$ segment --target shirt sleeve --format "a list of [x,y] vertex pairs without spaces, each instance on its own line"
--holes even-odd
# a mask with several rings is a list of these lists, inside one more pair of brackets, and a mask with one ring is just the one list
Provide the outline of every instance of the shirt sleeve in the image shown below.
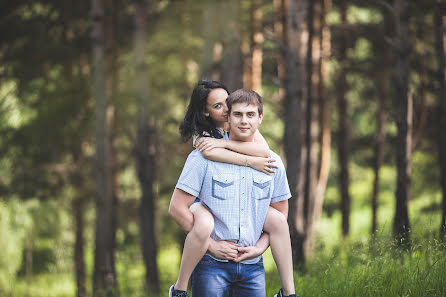
[[271,201],[271,203],[278,202],[291,198],[291,194],[288,182],[285,168],[282,162],[282,161],[278,155],[274,156],[274,158],[278,161],[276,161],[279,168],[275,171],[274,176],[274,186]]
[[201,191],[202,185],[204,180],[207,167],[207,160],[203,157],[201,153],[195,150],[190,153],[183,168],[182,172],[177,183],[176,188],[180,189],[194,196],[198,197]]

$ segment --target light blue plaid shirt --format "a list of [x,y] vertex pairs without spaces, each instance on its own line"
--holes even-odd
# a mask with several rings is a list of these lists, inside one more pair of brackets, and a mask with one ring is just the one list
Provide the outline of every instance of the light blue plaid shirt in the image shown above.
[[[269,175],[248,167],[226,163],[216,162],[205,159],[198,150],[194,150],[188,157],[176,187],[200,199],[210,210],[214,217],[214,230],[210,236],[216,241],[225,240],[236,242],[240,246],[254,246],[257,242],[261,235],[267,211],[270,203],[282,201],[290,198],[291,196],[284,166],[279,156],[271,151],[271,157],[276,159],[276,163],[279,167],[273,174]],[[247,264],[255,264],[262,258],[260,256],[241,262]]]

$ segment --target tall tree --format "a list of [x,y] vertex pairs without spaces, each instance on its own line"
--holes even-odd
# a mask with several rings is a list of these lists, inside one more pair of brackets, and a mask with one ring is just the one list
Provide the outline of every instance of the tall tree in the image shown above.
[[288,219],[290,228],[290,233],[293,250],[293,256],[295,267],[302,267],[305,261],[304,250],[305,235],[303,181],[304,173],[304,166],[301,160],[305,154],[304,139],[305,110],[304,101],[308,92],[306,83],[307,71],[305,62],[307,56],[309,43],[308,36],[308,24],[307,20],[308,8],[308,1],[302,0],[287,0],[282,2],[281,8],[283,17],[283,64],[284,73],[283,77],[285,121],[284,148],[287,164],[287,173],[289,180],[290,188],[293,199],[290,203],[289,208],[289,215]]
[[438,75],[437,73],[438,81],[438,115],[440,124],[438,128],[439,159],[440,160],[441,178],[440,182],[442,190],[442,220],[440,228],[440,232],[443,239],[446,238],[446,133],[444,132],[446,128],[446,61],[445,63],[446,55],[446,3],[442,0],[436,0],[435,17],[436,52],[438,63]]
[[319,112],[317,116],[319,123],[319,134],[318,138],[320,145],[318,161],[317,181],[314,192],[314,197],[312,219],[312,226],[313,232],[316,227],[317,219],[321,216],[325,191],[328,180],[330,165],[331,143],[330,110],[330,100],[327,91],[326,83],[328,80],[328,60],[331,54],[331,46],[330,29],[326,21],[326,16],[331,7],[331,0],[321,0],[318,4],[320,11],[316,16],[319,20],[320,26],[317,31],[320,36],[319,39],[319,52],[317,64],[317,74],[318,78],[316,87],[318,96],[318,100]]
[[303,184],[304,182],[303,191],[304,198],[303,207],[304,225],[305,239],[303,244],[305,257],[310,256],[313,249],[313,243],[312,236],[314,225],[314,211],[315,193],[318,175],[318,148],[319,112],[319,106],[318,102],[319,96],[319,71],[321,55],[320,47],[321,29],[320,15],[322,6],[320,1],[309,1],[307,17],[308,25],[308,45],[306,57],[306,82],[307,96],[304,97],[303,104],[306,108],[305,113],[306,114],[304,126],[304,145],[305,153],[302,157],[304,169]]
[[262,75],[262,70],[263,52],[262,47],[264,39],[262,29],[263,31],[262,20],[262,0],[252,0],[250,7],[250,28],[249,53],[246,58],[247,62],[245,63],[244,76],[244,87],[255,91],[261,95]]
[[210,78],[216,80],[220,80],[220,74],[217,68],[219,56],[215,52],[218,47],[217,43],[218,39],[217,36],[219,36],[222,29],[221,21],[221,16],[219,12],[219,6],[215,0],[206,0],[203,6],[203,34],[204,44],[202,49],[202,53],[200,59],[200,78]]
[[[371,235],[375,234],[378,229],[378,210],[380,186],[380,171],[383,161],[384,156],[385,140],[386,105],[386,102],[389,101],[390,93],[389,86],[389,81],[391,70],[387,65],[389,65],[391,61],[391,52],[388,46],[384,44],[384,46],[379,48],[382,53],[381,59],[384,63],[380,63],[380,70],[376,72],[377,89],[377,97],[378,103],[376,121],[377,128],[374,143],[374,148],[373,166],[374,176],[373,189],[371,201],[372,214]],[[382,8],[382,14],[384,18],[384,36],[390,36],[392,33],[392,19],[388,9]]]
[[153,119],[149,118],[149,102],[150,90],[148,86],[149,77],[147,64],[145,60],[146,36],[147,18],[148,4],[147,0],[137,0],[135,3],[135,27],[134,44],[135,66],[136,73],[135,80],[135,92],[137,99],[138,112],[137,115],[137,137],[135,150],[137,174],[141,189],[142,194],[140,206],[140,221],[141,229],[140,234],[141,238],[142,250],[146,272],[145,282],[148,289],[155,294],[158,294],[160,289],[157,262],[157,249],[155,231],[155,201],[154,184],[156,168],[155,157],[155,139]]
[[393,229],[394,235],[400,244],[404,245],[409,244],[410,236],[409,230],[410,226],[409,224],[408,207],[410,196],[411,162],[412,140],[412,113],[413,109],[412,102],[412,97],[410,93],[409,82],[410,69],[409,64],[409,43],[408,39],[409,29],[409,17],[408,2],[405,0],[395,0],[393,8],[395,19],[395,37],[393,42],[396,58],[395,73],[396,93],[397,129],[396,150],[397,172],[396,199],[396,205]]
[[349,219],[350,215],[350,195],[349,191],[350,177],[349,167],[350,143],[349,135],[350,133],[350,124],[348,112],[348,91],[346,67],[347,59],[347,29],[348,23],[347,16],[348,2],[345,0],[339,0],[339,6],[341,17],[341,31],[338,43],[338,54],[337,56],[340,67],[335,83],[336,87],[336,96],[338,111],[339,131],[338,144],[339,178],[339,184],[341,200],[342,224],[342,232],[343,236],[348,236],[350,229]]
[[221,12],[226,28],[223,30],[222,35],[223,48],[221,64],[221,82],[226,85],[230,92],[243,87],[243,61],[241,49],[241,45],[240,12],[240,1],[236,0],[221,1]]
[[109,131],[107,125],[106,112],[108,99],[106,95],[105,74],[105,5],[103,0],[92,0],[93,24],[92,33],[92,38],[94,77],[94,89],[96,126],[96,189],[97,193],[96,208],[96,222],[95,253],[93,283],[94,296],[117,296],[117,279],[114,265],[113,218],[112,214],[113,210],[113,196],[111,184],[110,167],[110,160],[108,159],[110,154]]

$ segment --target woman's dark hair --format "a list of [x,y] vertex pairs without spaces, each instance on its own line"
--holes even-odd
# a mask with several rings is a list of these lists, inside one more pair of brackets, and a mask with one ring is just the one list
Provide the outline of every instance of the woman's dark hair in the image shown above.
[[222,136],[210,117],[205,117],[205,113],[208,96],[212,90],[222,88],[229,94],[228,89],[222,84],[216,81],[210,80],[200,80],[193,90],[185,116],[179,127],[180,134],[184,142],[188,141],[194,133],[201,135],[206,131],[211,137],[218,138],[222,138]]

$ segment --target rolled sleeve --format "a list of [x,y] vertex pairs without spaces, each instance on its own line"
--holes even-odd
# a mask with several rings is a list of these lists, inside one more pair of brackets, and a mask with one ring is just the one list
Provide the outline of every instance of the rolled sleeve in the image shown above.
[[190,153],[183,168],[182,172],[177,183],[176,188],[180,189],[192,195],[197,197],[201,191],[204,179],[206,173],[207,161],[202,155],[201,153],[196,150]]
[[286,174],[286,171],[281,159],[278,155],[272,156],[277,160],[277,164],[279,167],[276,171],[274,175],[274,187],[273,192],[271,196],[271,203],[279,202],[291,198],[291,194]]

